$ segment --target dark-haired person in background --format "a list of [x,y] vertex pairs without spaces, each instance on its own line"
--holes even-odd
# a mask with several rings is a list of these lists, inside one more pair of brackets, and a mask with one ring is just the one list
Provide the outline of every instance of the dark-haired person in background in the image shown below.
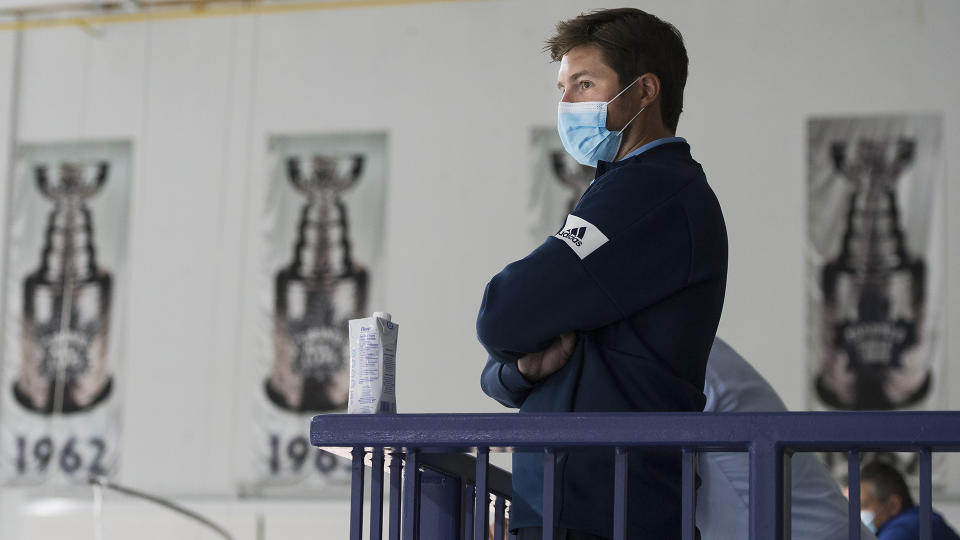
[[[478,338],[490,356],[480,379],[484,392],[504,404],[528,412],[702,411],[705,401],[703,390],[705,367],[721,314],[727,271],[727,235],[719,203],[685,140],[674,136],[682,106],[688,59],[681,35],[673,26],[636,8],[592,12],[558,24],[556,34],[546,43],[554,61],[559,61],[558,129],[565,149],[581,163],[598,167],[596,177],[557,233],[523,259],[510,264],[487,284],[477,322]],[[612,537],[613,453],[608,448],[559,452],[557,477],[561,539]],[[679,451],[646,451],[629,453],[628,538],[659,540],[679,537],[681,464]],[[543,452],[513,453],[513,500],[510,522],[521,540],[541,537]]]
[[[889,464],[874,461],[862,467],[860,488],[861,500],[861,514],[863,523],[877,534],[878,540],[915,540],[919,538],[919,508],[914,502],[904,478],[898,470]],[[933,540],[960,540],[957,534],[938,513],[933,512],[931,518]]]

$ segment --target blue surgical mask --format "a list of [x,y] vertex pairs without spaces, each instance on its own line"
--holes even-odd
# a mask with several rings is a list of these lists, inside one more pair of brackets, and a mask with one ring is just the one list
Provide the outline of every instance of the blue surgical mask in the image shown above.
[[565,150],[581,164],[596,167],[599,160],[610,161],[615,158],[621,144],[623,131],[645,108],[641,109],[620,131],[613,132],[606,129],[607,106],[640,79],[635,79],[608,102],[560,102],[558,106],[558,131]]
[[875,514],[873,511],[865,510],[861,510],[860,514],[861,516],[861,520],[866,527],[873,533],[876,535],[877,529],[874,523],[875,518]]

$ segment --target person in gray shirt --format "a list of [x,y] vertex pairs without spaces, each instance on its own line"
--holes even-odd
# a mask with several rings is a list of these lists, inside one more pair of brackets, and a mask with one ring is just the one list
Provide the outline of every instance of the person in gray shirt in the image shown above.
[[[700,457],[697,470],[702,482],[697,494],[696,521],[703,540],[727,540],[749,538],[749,458],[747,453],[703,452]],[[813,453],[794,453],[792,460],[792,539],[797,540],[847,540],[848,502],[826,468]],[[715,338],[707,362],[704,391],[706,398],[705,412],[786,412],[787,408],[768,382],[739,354],[720,338]],[[875,536],[861,524],[861,540],[876,540]]]

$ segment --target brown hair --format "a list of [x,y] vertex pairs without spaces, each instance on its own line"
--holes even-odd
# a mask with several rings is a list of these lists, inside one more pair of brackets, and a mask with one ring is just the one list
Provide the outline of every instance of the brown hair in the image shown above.
[[606,10],[597,10],[557,24],[555,35],[547,40],[545,50],[549,51],[553,60],[558,61],[573,48],[583,45],[593,45],[599,48],[606,63],[617,73],[621,87],[645,73],[654,73],[661,81],[661,115],[665,127],[675,133],[682,107],[683,92],[688,72],[688,58],[681,34],[675,27],[655,16],[635,8],[619,8]]
[[881,502],[886,502],[892,494],[900,497],[902,509],[912,508],[915,504],[909,489],[902,474],[894,467],[884,462],[874,461],[864,466],[861,471],[861,482],[867,482],[873,485],[874,491],[873,495]]

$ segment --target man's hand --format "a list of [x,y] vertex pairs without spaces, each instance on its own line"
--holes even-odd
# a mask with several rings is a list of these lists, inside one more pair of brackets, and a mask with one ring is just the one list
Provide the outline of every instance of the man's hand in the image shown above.
[[544,351],[527,355],[517,360],[517,367],[521,374],[530,382],[536,382],[552,374],[564,366],[572,353],[576,343],[576,333],[570,332],[562,334]]

